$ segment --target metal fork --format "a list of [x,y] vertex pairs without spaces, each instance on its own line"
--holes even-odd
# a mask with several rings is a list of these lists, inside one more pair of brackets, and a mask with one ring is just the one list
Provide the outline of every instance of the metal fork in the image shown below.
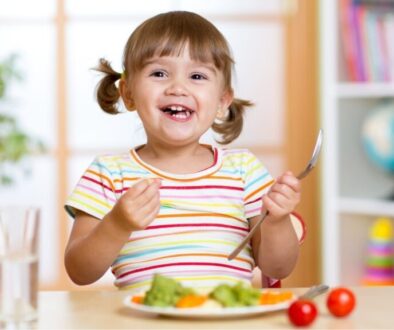
[[[324,130],[320,129],[318,135],[312,155],[312,156],[304,170],[297,175],[297,178],[300,180],[307,176],[310,172],[316,165],[321,148],[323,136],[323,131]],[[265,212],[260,219],[255,225],[249,232],[248,234],[243,240],[231,253],[228,257],[228,261],[234,259],[242,250],[252,237],[255,232],[259,227],[269,213],[270,212],[266,211]]]
[[324,284],[321,284],[313,286],[310,288],[304,293],[297,298],[299,299],[303,299],[307,300],[312,299],[321,294],[322,294],[329,290],[329,286]]

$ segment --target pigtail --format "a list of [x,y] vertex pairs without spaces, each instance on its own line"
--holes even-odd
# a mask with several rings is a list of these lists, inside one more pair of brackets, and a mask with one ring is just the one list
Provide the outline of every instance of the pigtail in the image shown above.
[[242,130],[243,124],[243,117],[246,107],[249,107],[253,105],[253,103],[249,101],[240,99],[234,99],[230,106],[229,105],[228,111],[225,117],[212,125],[212,129],[217,133],[218,133],[222,136],[222,140],[217,142],[221,144],[228,144],[235,140],[240,134]]
[[121,74],[113,70],[109,62],[102,57],[99,61],[99,65],[95,69],[95,70],[104,74],[104,77],[98,82],[96,90],[96,94],[97,100],[101,108],[106,112],[110,114],[119,114],[118,103],[120,96],[119,90],[115,83],[121,78]]

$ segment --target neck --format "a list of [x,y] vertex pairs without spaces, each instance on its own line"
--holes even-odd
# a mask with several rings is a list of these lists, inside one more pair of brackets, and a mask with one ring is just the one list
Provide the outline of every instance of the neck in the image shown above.
[[199,143],[193,143],[193,144],[176,147],[164,145],[159,143],[150,143],[149,142],[140,149],[138,153],[146,156],[150,158],[159,159],[172,159],[187,158],[192,157],[200,153],[202,148],[207,149]]
[[150,143],[149,142],[137,151],[140,158],[147,163],[161,170],[173,173],[183,174],[188,173],[194,173],[205,169],[213,164],[213,154],[210,148],[200,144],[196,143],[179,147],[176,147]]

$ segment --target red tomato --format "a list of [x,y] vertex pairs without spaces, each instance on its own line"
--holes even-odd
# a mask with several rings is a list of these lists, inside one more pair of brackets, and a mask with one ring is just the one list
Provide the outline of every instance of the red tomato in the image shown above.
[[306,300],[297,300],[292,303],[288,309],[288,316],[290,320],[294,325],[299,326],[306,326],[312,323],[316,317],[318,312],[316,306],[312,301]]
[[347,315],[354,309],[355,305],[355,297],[352,291],[343,287],[339,287],[332,290],[329,294],[327,300],[327,307],[332,314],[337,317],[342,317]]

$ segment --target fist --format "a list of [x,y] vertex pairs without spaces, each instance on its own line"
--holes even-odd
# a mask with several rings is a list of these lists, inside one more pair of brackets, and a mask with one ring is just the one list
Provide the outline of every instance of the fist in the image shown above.
[[158,213],[160,208],[160,195],[159,190],[161,183],[161,179],[144,179],[139,181],[129,188],[122,196],[115,205],[111,211],[111,217],[113,217],[116,222],[128,231],[132,231],[141,230],[145,228],[154,220]]
[[278,177],[276,181],[271,188],[269,192],[262,197],[264,208],[269,212],[272,217],[277,218],[282,218],[286,216],[293,211],[298,204],[300,200],[301,196],[301,189],[300,180],[295,177],[292,173],[288,171],[279,177]]

